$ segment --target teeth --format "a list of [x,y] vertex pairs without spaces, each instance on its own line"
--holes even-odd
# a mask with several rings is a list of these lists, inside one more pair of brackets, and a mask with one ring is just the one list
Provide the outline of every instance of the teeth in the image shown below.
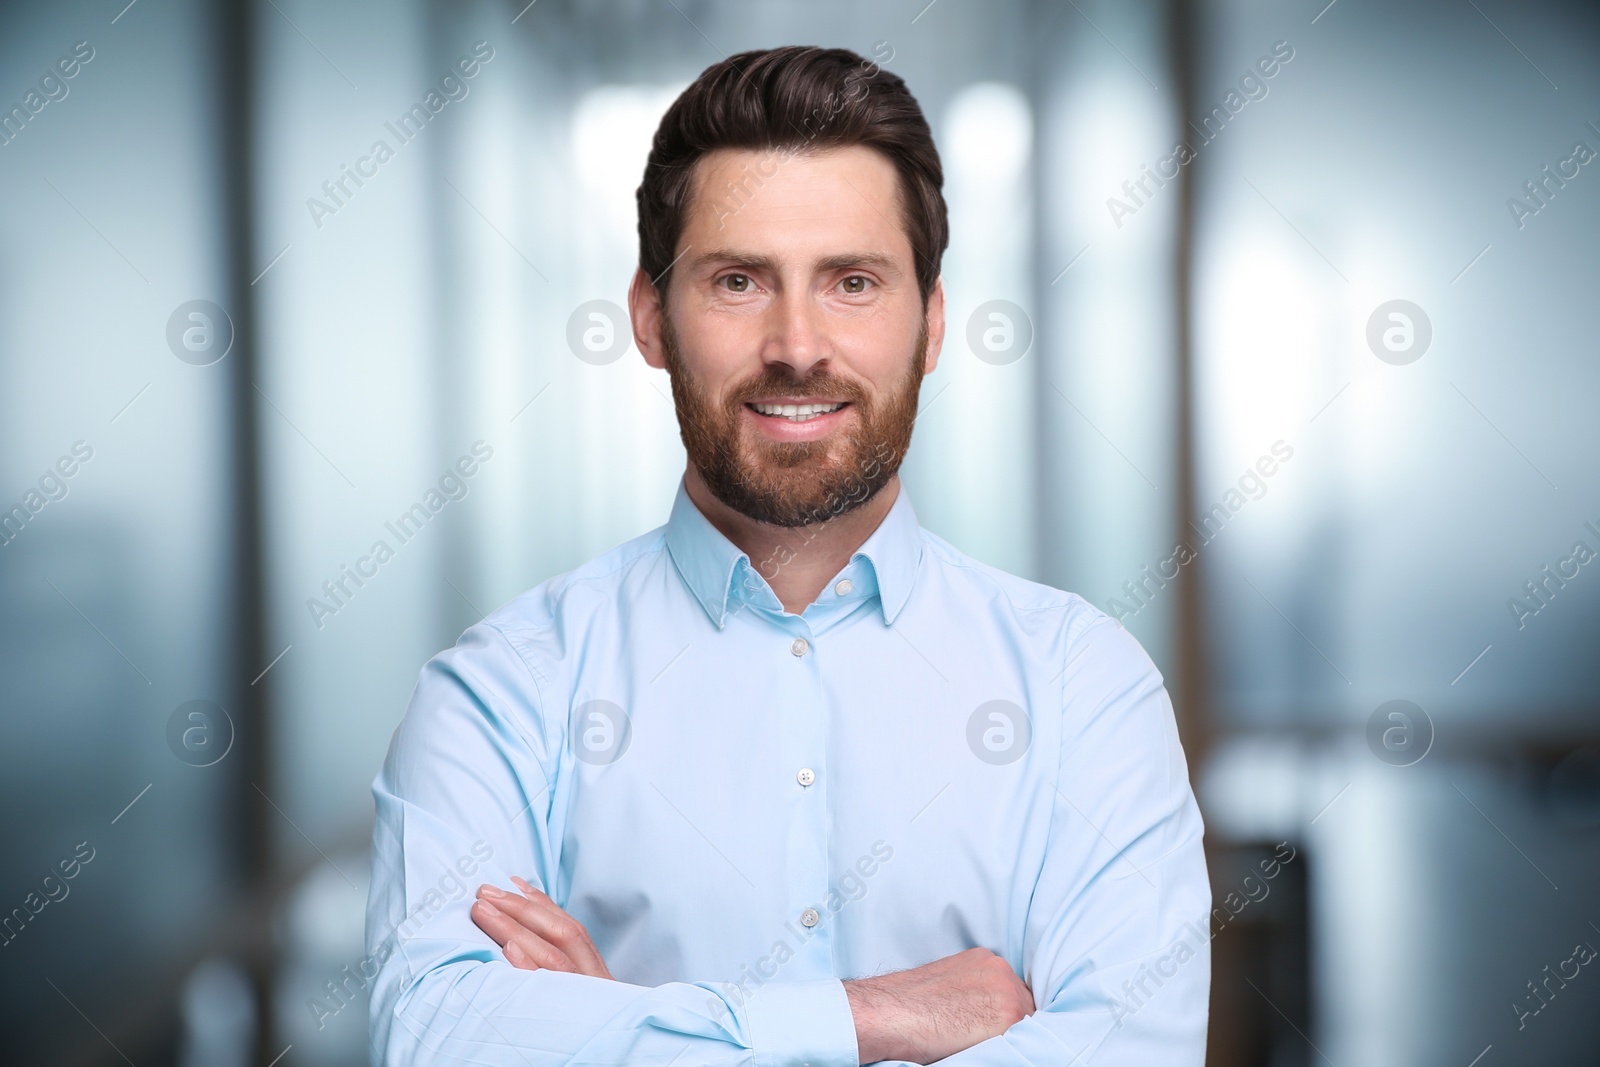
[[791,421],[801,422],[807,421],[820,415],[835,411],[843,407],[844,403],[818,404],[757,404],[750,405],[760,413],[764,415],[785,417]]

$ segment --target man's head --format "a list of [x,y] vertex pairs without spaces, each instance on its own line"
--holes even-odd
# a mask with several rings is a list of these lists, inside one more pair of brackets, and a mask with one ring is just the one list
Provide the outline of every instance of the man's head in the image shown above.
[[649,365],[668,370],[688,457],[719,501],[758,521],[793,527],[830,518],[865,502],[894,476],[909,444],[921,377],[935,367],[944,332],[939,263],[949,238],[940,164],[926,121],[900,78],[846,50],[792,47],[737,55],[706,70],[669,108],[656,134],[639,195],[640,266],[629,295],[636,339]]

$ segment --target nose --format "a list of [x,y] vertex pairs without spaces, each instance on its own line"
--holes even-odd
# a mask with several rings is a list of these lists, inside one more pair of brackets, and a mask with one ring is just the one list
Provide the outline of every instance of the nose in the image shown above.
[[763,355],[766,362],[786,364],[795,378],[804,378],[814,366],[829,358],[829,347],[821,319],[822,312],[803,291],[790,288],[775,301],[773,328]]

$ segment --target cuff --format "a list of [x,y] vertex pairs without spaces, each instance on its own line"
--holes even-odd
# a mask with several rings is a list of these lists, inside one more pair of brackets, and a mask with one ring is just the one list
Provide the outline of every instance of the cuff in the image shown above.
[[764,985],[746,1004],[745,1013],[752,1046],[754,1067],[859,1067],[857,1042],[853,1014],[841,980],[839,978],[775,983]]

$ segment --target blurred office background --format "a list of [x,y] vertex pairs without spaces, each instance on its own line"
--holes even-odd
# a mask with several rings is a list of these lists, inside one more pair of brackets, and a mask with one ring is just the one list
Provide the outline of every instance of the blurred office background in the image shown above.
[[[16,1064],[364,1064],[361,959],[372,780],[423,661],[509,597],[665,520],[683,458],[665,377],[644,367],[605,303],[620,308],[636,255],[633,192],[660,112],[700,69],[738,50],[799,42],[849,47],[903,75],[924,105],[943,153],[952,221],[946,354],[928,382],[905,480],[925,525],[983,561],[1078,593],[1123,618],[1167,676],[1205,816],[1216,900],[1211,1065],[1593,1064],[1600,1030],[1600,894],[1600,384],[1594,296],[1600,252],[1600,18],[1591,4],[1494,0],[1266,0],[738,4],[720,0],[389,2],[98,0],[5,6],[0,25],[0,495],[8,522],[0,552],[0,1043]],[[433,519],[370,573],[369,547],[476,445],[481,463]]]

